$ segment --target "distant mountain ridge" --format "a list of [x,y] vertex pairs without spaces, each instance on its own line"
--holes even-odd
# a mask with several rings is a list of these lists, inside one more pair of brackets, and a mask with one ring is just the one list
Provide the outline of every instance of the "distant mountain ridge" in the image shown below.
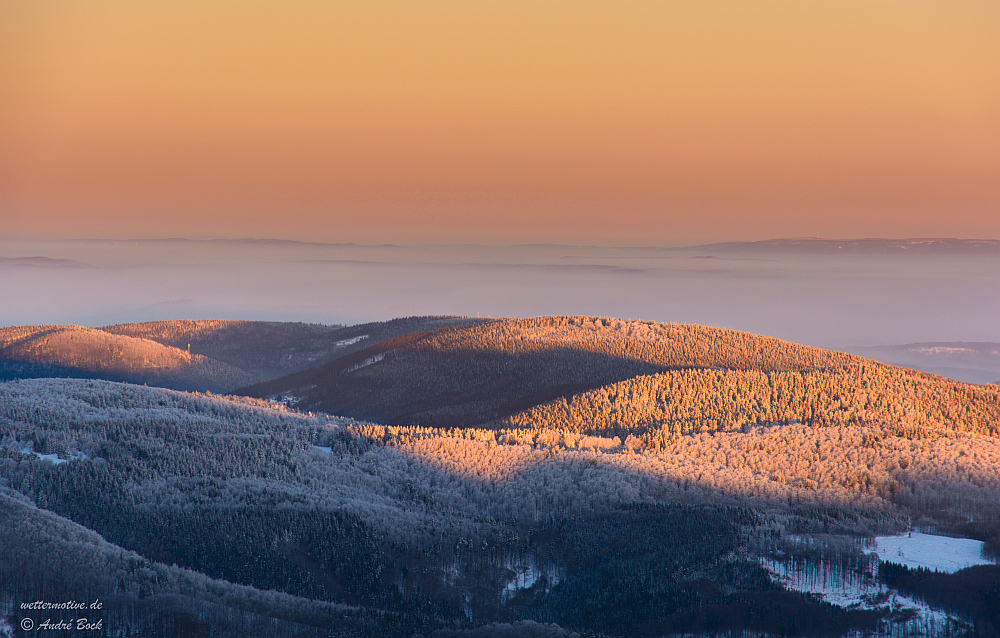
[[59,259],[42,256],[28,256],[26,257],[0,257],[0,267],[6,266],[11,267],[46,268],[89,268],[90,266],[84,263],[78,261],[66,259]]
[[732,253],[778,253],[821,254],[897,255],[915,254],[935,255],[1000,256],[1000,240],[990,239],[926,238],[889,239],[885,238],[841,239],[804,237],[766,240],[747,242],[729,242],[692,246],[685,249],[709,252]]
[[906,344],[848,348],[855,354],[895,365],[919,369],[969,383],[1000,383],[1000,343],[990,342],[922,342]]
[[[195,245],[272,246],[342,249],[380,249],[446,248],[459,249],[522,248],[529,249],[552,248],[574,248],[604,250],[682,250],[781,252],[825,252],[846,254],[857,253],[883,254],[890,253],[946,254],[957,253],[1000,255],[1000,239],[945,237],[877,237],[855,238],[817,237],[780,237],[751,241],[715,242],[706,244],[684,245],[607,246],[591,244],[524,243],[514,244],[484,244],[466,243],[444,244],[369,244],[350,242],[330,242],[273,238],[197,238],[173,237],[169,238],[142,238],[123,240],[94,238],[80,241],[99,244],[115,243],[156,245],[175,243],[187,243]],[[82,266],[79,262],[40,256],[22,256],[18,257],[0,257],[0,263],[44,264]]]

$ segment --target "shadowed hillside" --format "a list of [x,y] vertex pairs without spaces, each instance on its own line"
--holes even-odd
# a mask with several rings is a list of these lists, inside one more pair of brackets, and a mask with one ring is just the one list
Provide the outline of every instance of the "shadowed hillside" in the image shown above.
[[363,348],[373,343],[414,331],[440,328],[462,320],[449,317],[408,317],[384,322],[377,322],[346,327],[342,326],[288,322],[202,320],[181,320],[112,325],[100,328],[106,332],[143,338],[184,349],[189,345],[192,353],[201,354],[240,368],[262,379],[270,379],[315,366]]
[[51,377],[99,378],[160,386],[183,390],[226,391],[314,366],[363,348],[369,344],[418,330],[435,329],[462,321],[443,317],[414,317],[348,327],[286,322],[203,320],[181,320],[117,325],[94,329],[77,326],[19,326],[0,329],[0,379]]
[[329,636],[328,627],[332,625],[354,631],[375,632],[383,628],[365,617],[355,608],[273,592],[262,591],[210,578],[193,571],[153,562],[105,541],[94,532],[25,501],[0,492],[0,545],[4,548],[0,563],[0,583],[6,587],[4,593],[20,601],[35,600],[42,591],[50,598],[101,600],[101,610],[86,610],[91,622],[101,621],[105,627],[130,627],[135,635],[244,637],[249,636]]
[[862,362],[861,358],[735,331],[698,326],[588,317],[544,317],[532,319],[498,319],[411,335],[374,345],[311,370],[247,388],[241,392],[260,397],[293,397],[301,408],[321,410],[389,423],[442,426],[467,426],[500,419],[554,399],[566,397],[642,375],[683,368],[719,368],[753,371],[806,371],[838,368]]
[[301,368],[315,365],[343,351],[345,346],[336,344],[344,340],[344,326],[281,322],[220,320],[178,320],[114,325],[100,328],[109,333],[138,337],[183,349],[190,347],[192,353],[201,354],[240,368],[260,378],[273,378]]

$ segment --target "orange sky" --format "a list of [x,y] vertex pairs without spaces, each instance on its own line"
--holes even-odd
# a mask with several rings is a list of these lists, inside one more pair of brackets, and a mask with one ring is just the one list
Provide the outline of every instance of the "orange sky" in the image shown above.
[[0,13],[0,236],[244,236],[370,242],[581,242],[605,244],[667,244],[790,236],[1000,236],[1000,3],[849,0],[639,2],[531,1],[317,2],[78,2],[1,0]]

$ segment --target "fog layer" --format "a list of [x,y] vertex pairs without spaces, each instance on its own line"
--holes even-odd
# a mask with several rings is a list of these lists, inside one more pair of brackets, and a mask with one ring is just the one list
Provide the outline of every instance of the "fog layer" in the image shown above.
[[837,348],[936,341],[1000,342],[1000,252],[988,246],[956,244],[941,250],[886,249],[886,244],[840,252],[830,246],[749,244],[675,248],[609,248],[543,245],[520,246],[369,246],[252,240],[0,241],[0,276],[5,294],[0,309],[0,325],[48,323],[95,326],[118,322],[181,318],[239,318],[349,324],[409,315],[529,316],[551,314],[583,314],[705,324],[765,334],[816,346]]

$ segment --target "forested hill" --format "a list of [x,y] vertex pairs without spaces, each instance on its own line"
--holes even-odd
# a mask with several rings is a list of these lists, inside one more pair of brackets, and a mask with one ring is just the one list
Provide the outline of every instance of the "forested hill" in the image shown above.
[[77,326],[15,326],[0,329],[0,379],[40,377],[92,377],[185,389],[222,390],[250,382],[259,377],[220,361],[147,339],[109,333],[101,330]]
[[[167,638],[268,636],[432,638],[436,629],[480,629],[485,636],[491,623],[553,623],[594,637],[657,636],[996,636],[1000,567],[986,564],[950,575],[900,568],[887,572],[868,554],[874,536],[899,533],[911,524],[988,542],[994,557],[1000,547],[1000,437],[921,426],[906,437],[894,425],[825,427],[792,424],[677,437],[661,448],[563,430],[492,430],[386,426],[291,410],[282,405],[247,397],[220,397],[93,380],[37,379],[0,383],[0,635],[27,615],[11,604],[36,600],[103,600],[108,634]],[[805,582],[884,593],[850,605],[801,593],[782,573],[798,573]],[[937,603],[942,612],[926,612],[902,591]]]
[[369,344],[418,330],[434,329],[460,321],[444,317],[413,317],[348,327],[286,322],[191,320],[125,324],[96,328],[61,325],[20,326],[0,328],[0,379],[55,377],[97,378],[158,386],[182,390],[225,391],[311,367],[360,349]]
[[112,325],[101,328],[105,332],[143,338],[183,349],[190,345],[191,352],[204,355],[240,368],[261,379],[271,379],[309,368],[360,349],[373,343],[416,331],[440,328],[464,320],[456,317],[407,317],[383,322],[376,322],[350,326],[311,324],[296,322],[194,320],[163,321]]
[[680,435],[746,430],[757,425],[801,423],[809,426],[870,427],[887,428],[894,436],[921,437],[928,431],[962,431],[990,435],[1000,434],[1000,386],[978,386],[888,365],[870,363],[842,368],[813,371],[675,370],[636,377],[570,397],[553,400],[489,424],[497,428],[564,429],[603,436],[640,437],[648,448],[658,449]]
[[742,332],[701,326],[591,317],[544,317],[529,319],[500,319],[447,327],[379,343],[311,369],[240,391],[257,397],[288,398],[304,409],[315,409],[393,424],[418,424],[446,427],[481,424],[510,416],[552,400],[564,398],[637,377],[680,369],[720,369],[764,373],[781,372],[796,373],[840,369],[864,364],[867,360],[848,354],[814,348]]

